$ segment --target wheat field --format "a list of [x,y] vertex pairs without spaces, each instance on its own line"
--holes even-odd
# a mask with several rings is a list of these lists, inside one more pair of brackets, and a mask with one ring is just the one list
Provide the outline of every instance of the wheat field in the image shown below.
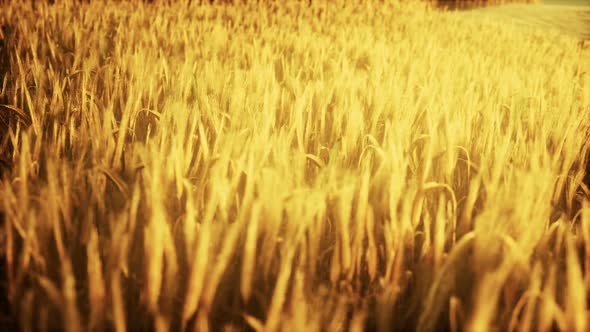
[[417,1],[270,1],[229,4],[159,3],[96,1],[89,3],[57,0],[55,4],[14,2],[0,3],[0,251],[1,327],[26,331],[432,331],[584,331],[589,329],[590,237],[590,49],[573,36],[485,20],[466,20],[458,13],[439,10]]

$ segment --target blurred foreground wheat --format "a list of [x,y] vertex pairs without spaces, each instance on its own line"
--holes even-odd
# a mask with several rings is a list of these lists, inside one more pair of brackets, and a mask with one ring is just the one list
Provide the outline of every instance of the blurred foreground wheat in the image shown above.
[[588,330],[587,296],[590,283],[590,218],[588,161],[590,148],[590,50],[580,48],[575,38],[487,22],[464,21],[455,13],[436,12],[421,4],[387,1],[302,3],[298,2],[223,5],[116,3],[98,1],[87,4],[58,1],[56,5],[11,3],[0,5],[1,42],[0,101],[0,199],[2,283],[9,304],[4,310],[23,331],[43,330],[88,331],[116,330],[197,331],[250,328],[264,331],[405,330]]

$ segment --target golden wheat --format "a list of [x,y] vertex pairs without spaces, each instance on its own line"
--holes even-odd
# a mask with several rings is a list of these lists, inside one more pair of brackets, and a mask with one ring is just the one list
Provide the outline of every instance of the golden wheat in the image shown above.
[[57,1],[55,5],[14,2],[0,5],[1,40],[0,155],[3,165],[0,192],[3,276],[9,306],[2,310],[22,330],[100,331],[105,330],[205,331],[210,330],[436,330],[586,330],[590,259],[589,159],[590,155],[590,54],[574,37],[488,21],[465,20],[459,13],[437,11],[422,3],[390,1],[282,2],[215,4]]

